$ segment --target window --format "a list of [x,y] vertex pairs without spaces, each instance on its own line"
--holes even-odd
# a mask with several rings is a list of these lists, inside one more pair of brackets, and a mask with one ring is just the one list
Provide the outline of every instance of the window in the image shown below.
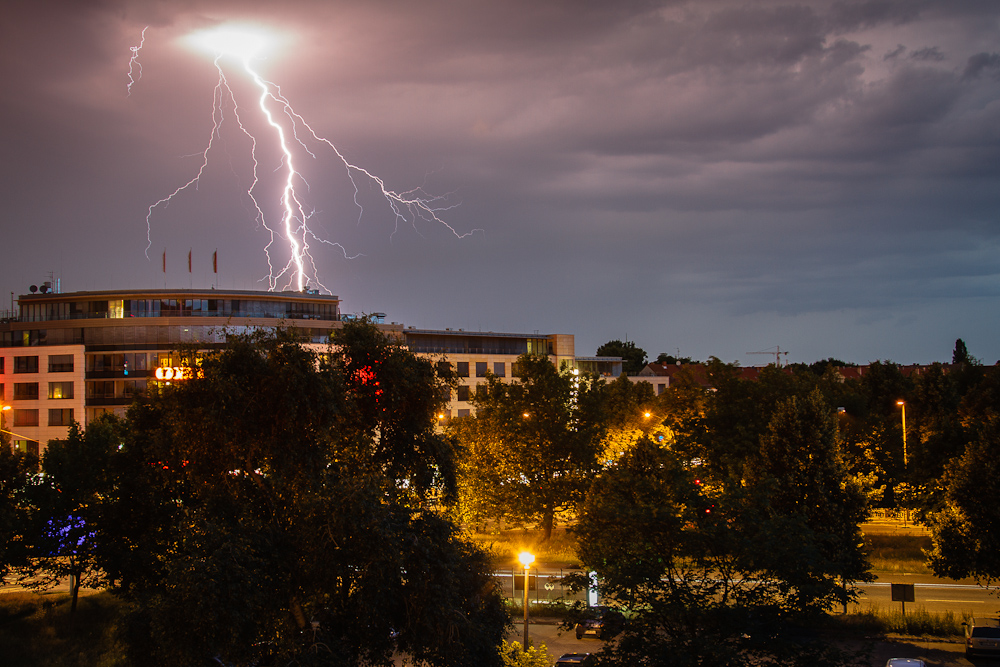
[[126,380],[123,384],[123,394],[126,398],[130,398],[134,396],[145,392],[147,384],[147,380]]
[[460,377],[469,377],[469,362],[457,362],[457,375]]
[[40,449],[38,441],[30,440],[15,440],[13,443],[15,449],[22,452],[26,452],[35,456],[39,456]]
[[521,364],[517,362],[512,362],[511,367],[512,365],[511,373],[512,377],[522,377],[522,373]]
[[4,371],[4,367],[5,357],[0,356],[0,374],[2,374],[6,371]]
[[493,373],[498,377],[505,377],[506,367],[505,362],[494,362],[494,368]]
[[48,399],[70,399],[74,398],[74,382],[50,382],[48,388]]
[[38,387],[38,383],[14,383],[14,400],[36,400],[39,398]]
[[72,372],[74,369],[74,357],[71,353],[66,355],[50,355],[48,358],[48,368],[49,372]]
[[457,401],[468,401],[470,396],[470,390],[469,386],[465,385],[460,385],[457,389]]
[[468,409],[458,409],[457,413],[459,418],[460,417],[469,417],[470,415],[470,410]]
[[86,384],[86,396],[88,399],[115,398],[114,381],[88,381]]
[[38,373],[38,356],[16,356],[14,359],[14,373]]
[[48,426],[70,426],[74,419],[74,410],[71,408],[67,409],[48,409]]
[[450,362],[446,361],[439,361],[436,365],[439,374],[450,374],[452,369]]
[[486,362],[476,362],[476,377],[485,377],[487,373],[488,363]]
[[486,398],[488,387],[486,384],[477,384],[475,394],[477,400],[482,400]]
[[39,413],[38,409],[13,409],[13,421],[15,427],[38,426],[39,424]]

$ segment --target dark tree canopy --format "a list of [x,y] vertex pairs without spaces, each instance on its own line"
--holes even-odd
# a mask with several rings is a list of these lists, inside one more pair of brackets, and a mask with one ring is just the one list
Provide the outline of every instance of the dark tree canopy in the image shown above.
[[952,363],[955,364],[979,365],[979,360],[971,356],[963,339],[960,338],[956,340],[953,352]]
[[12,569],[26,565],[28,561],[28,551],[31,540],[31,528],[27,522],[28,510],[30,503],[28,493],[31,477],[37,471],[38,461],[36,456],[23,452],[15,451],[10,447],[8,438],[0,434],[0,579],[6,577]]
[[699,362],[687,356],[676,356],[661,352],[658,355],[656,359],[656,363],[661,364],[694,364]]
[[637,347],[633,341],[623,341],[616,339],[607,342],[599,347],[596,352],[597,356],[621,357],[623,361],[623,371],[627,374],[637,374],[645,367],[647,359],[647,353],[641,348]]
[[283,659],[316,664],[390,664],[394,649],[435,665],[500,664],[496,649],[508,623],[485,552],[462,539],[455,526],[427,507],[449,494],[454,481],[454,455],[450,441],[434,431],[435,414],[443,399],[442,385],[431,362],[417,358],[366,322],[345,323],[327,354],[319,354],[296,343],[291,333],[282,331],[233,336],[222,351],[204,356],[195,378],[153,392],[130,410],[127,442],[112,464],[116,481],[106,507],[102,565],[131,610],[123,627],[133,654],[155,664],[193,664],[217,654],[232,662],[248,662],[262,644]]

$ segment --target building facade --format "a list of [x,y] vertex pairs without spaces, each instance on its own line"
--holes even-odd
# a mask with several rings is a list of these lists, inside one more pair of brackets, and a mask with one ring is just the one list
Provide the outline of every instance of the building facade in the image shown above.
[[[190,362],[180,355],[222,348],[227,334],[279,326],[294,327],[306,345],[326,346],[331,331],[343,325],[339,297],[312,293],[209,290],[144,290],[30,294],[19,297],[19,309],[0,323],[0,398],[3,430],[9,432],[16,448],[39,453],[49,440],[64,439],[73,420],[84,425],[105,411],[123,414],[135,395],[155,383],[167,383],[181,379]],[[461,379],[441,419],[472,414],[471,399],[490,373],[508,379],[514,376],[516,358],[525,353],[546,354],[553,363],[575,365],[573,336],[418,329],[375,319],[378,326],[417,354],[439,363],[449,363]]]

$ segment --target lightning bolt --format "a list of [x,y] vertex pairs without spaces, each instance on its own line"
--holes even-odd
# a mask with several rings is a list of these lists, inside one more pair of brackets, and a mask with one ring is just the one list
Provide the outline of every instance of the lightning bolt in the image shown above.
[[[138,60],[138,53],[142,48],[144,43],[145,35],[148,25],[142,29],[140,42],[138,46],[131,46],[130,48],[132,55],[129,61],[128,70],[128,75],[129,81],[127,85],[127,96],[130,96],[132,87],[137,80],[142,78],[142,67]],[[133,74],[137,69],[137,78],[133,78]]]
[[[209,163],[209,155],[220,135],[226,109],[231,109],[233,121],[249,140],[252,182],[246,192],[253,205],[255,219],[271,237],[263,249],[268,265],[268,290],[295,288],[303,292],[312,282],[325,292],[331,291],[319,280],[313,245],[324,245],[338,249],[347,260],[360,255],[350,255],[343,245],[323,238],[312,229],[309,222],[314,213],[305,203],[309,184],[297,167],[298,159],[317,159],[306,141],[329,149],[339,159],[354,190],[353,202],[358,211],[358,225],[364,216],[358,180],[367,179],[386,202],[394,217],[393,237],[402,223],[409,223],[417,232],[417,220],[441,225],[459,239],[484,231],[476,228],[462,234],[440,216],[458,205],[450,203],[448,195],[429,195],[420,187],[401,192],[390,189],[382,178],[349,160],[332,141],[318,134],[295,109],[276,84],[265,79],[253,68],[252,63],[261,47],[261,38],[251,33],[221,28],[201,34],[202,43],[213,50],[218,77],[213,96],[211,132],[198,170],[191,179],[148,207],[146,218],[147,230],[146,259],[152,244],[152,216],[158,208],[168,206],[172,199],[189,188],[196,188]],[[238,56],[243,69],[258,91],[257,106],[267,126],[272,130],[281,155],[280,169],[284,175],[280,198],[280,222],[270,223],[258,199],[259,163],[256,151],[259,141],[241,120],[241,108],[229,83],[222,63],[226,56]],[[275,244],[282,240],[287,244],[287,260],[277,261]]]

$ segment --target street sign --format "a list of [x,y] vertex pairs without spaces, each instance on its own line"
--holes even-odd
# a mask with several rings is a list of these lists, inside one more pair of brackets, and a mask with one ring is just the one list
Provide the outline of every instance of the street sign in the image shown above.
[[902,606],[902,612],[905,617],[905,606],[906,602],[915,602],[914,584],[903,584],[891,583],[891,591],[892,601],[900,601]]

